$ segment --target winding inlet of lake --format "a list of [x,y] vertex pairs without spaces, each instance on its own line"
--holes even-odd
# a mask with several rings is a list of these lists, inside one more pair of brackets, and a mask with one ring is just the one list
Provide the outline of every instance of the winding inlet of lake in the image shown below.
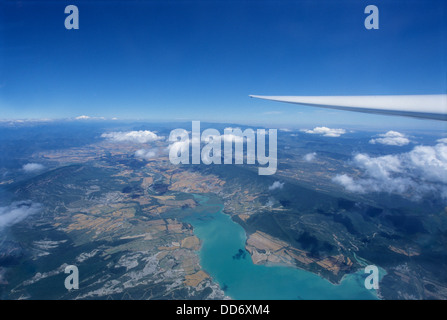
[[369,290],[365,288],[364,282],[367,275],[362,270],[356,273],[345,276],[341,283],[336,285],[317,275],[301,269],[285,266],[277,266],[255,265],[252,261],[250,255],[245,250],[246,235],[244,229],[227,215],[222,212],[222,204],[217,205],[204,195],[195,195],[196,199],[204,210],[185,217],[185,221],[191,224],[197,237],[202,241],[202,246],[199,252],[200,262],[203,268],[225,291],[226,295],[234,299],[265,299],[269,300],[282,299],[377,299],[377,292],[373,289]]

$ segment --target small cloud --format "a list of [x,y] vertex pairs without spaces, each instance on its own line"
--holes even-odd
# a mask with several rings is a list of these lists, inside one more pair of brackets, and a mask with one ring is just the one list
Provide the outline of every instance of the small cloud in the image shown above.
[[85,120],[90,119],[92,118],[86,115],[82,115],[77,117],[74,119],[79,120]]
[[[239,127],[226,127],[224,130],[234,131],[235,130],[243,130]],[[188,132],[190,133],[189,130]]]
[[387,133],[377,135],[382,138],[378,138],[372,139],[368,142],[371,144],[376,144],[376,143],[393,146],[402,146],[406,145],[410,143],[410,141],[404,134],[394,131],[388,131]]
[[284,132],[292,132],[292,130],[288,128],[280,128],[279,131]]
[[156,150],[154,150],[140,149],[135,152],[135,157],[138,158],[146,160],[152,159],[152,158],[156,157],[157,153]]
[[359,184],[355,182],[352,178],[345,174],[341,174],[334,177],[332,180],[337,183],[343,186],[346,190],[357,193],[364,193],[365,191],[363,187]]
[[230,142],[231,144],[234,140],[235,143],[240,143],[246,141],[250,141],[252,140],[246,137],[232,134],[225,134],[221,136],[221,141],[226,142]]
[[317,154],[315,153],[317,152],[311,152],[313,153],[309,153],[304,156],[303,159],[308,162],[313,162],[311,161],[315,160]]
[[27,173],[37,172],[43,170],[45,168],[42,164],[34,163],[29,163],[22,166],[22,170],[26,172]]
[[269,199],[265,205],[267,207],[268,207],[272,208],[275,203],[274,202],[272,199]]
[[269,191],[272,191],[278,189],[282,189],[284,185],[284,183],[279,181],[275,181],[272,185],[268,187]]
[[33,202],[29,200],[27,201],[13,202],[10,206],[0,207],[0,230],[4,228],[4,227],[8,227],[22,221],[29,216],[38,213],[42,208],[41,204],[37,203],[33,203]]
[[[76,120],[96,120],[94,121],[101,120],[107,120],[107,118],[103,116],[95,116],[95,117],[84,115],[79,116],[74,118]],[[115,119],[116,121],[116,118]]]
[[[224,132],[232,132],[230,133],[224,133],[221,137],[221,141],[224,142],[235,143],[239,143],[250,142],[251,140],[248,134],[247,138],[243,133],[246,131],[239,128],[236,128],[228,127],[224,129]],[[254,135],[256,135],[256,131],[250,129],[249,128],[247,133],[251,131]],[[240,130],[241,135],[237,134]],[[268,134],[268,131],[266,131],[266,134]]]
[[346,130],[344,129],[333,129],[326,127],[316,127],[313,129],[303,129],[299,131],[301,131],[310,134],[318,134],[327,137],[340,137],[341,135],[346,133]]
[[125,142],[140,143],[144,143],[153,142],[164,138],[157,135],[157,134],[151,131],[147,130],[142,130],[138,131],[118,132],[103,133],[100,137],[105,138],[115,142]]

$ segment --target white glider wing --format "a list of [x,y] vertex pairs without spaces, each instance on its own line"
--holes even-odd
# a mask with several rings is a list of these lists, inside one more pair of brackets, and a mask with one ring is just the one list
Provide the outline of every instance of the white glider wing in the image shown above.
[[277,101],[326,108],[368,113],[391,115],[396,115],[420,118],[440,120],[447,121],[447,94],[439,94],[437,95],[392,95],[370,96],[265,96],[251,95],[249,97]]

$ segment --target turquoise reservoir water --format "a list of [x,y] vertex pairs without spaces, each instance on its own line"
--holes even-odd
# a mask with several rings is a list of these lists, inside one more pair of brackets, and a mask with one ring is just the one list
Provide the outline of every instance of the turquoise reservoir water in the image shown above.
[[[224,288],[227,295],[235,299],[377,299],[376,290],[367,290],[364,286],[364,280],[367,275],[361,272],[346,276],[339,285],[335,285],[324,279],[310,272],[295,268],[283,266],[254,265],[249,254],[245,249],[246,234],[243,228],[221,211],[222,206],[216,208],[216,204],[208,202],[208,198],[198,194],[196,198],[205,209],[184,219],[193,225],[195,234],[202,240],[202,247],[199,253],[202,267],[206,271]],[[238,259],[235,257],[241,248],[246,254]],[[205,210],[208,205],[210,210]]]

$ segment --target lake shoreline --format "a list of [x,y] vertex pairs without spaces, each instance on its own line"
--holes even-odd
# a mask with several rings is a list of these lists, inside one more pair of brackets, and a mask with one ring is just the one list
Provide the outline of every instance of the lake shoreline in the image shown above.
[[[237,253],[243,251],[249,254],[246,248],[248,238],[245,229],[228,215],[223,212],[224,207],[216,195],[194,195],[195,199],[203,208],[196,213],[187,216],[183,219],[193,226],[194,233],[201,241],[201,246],[198,252],[201,266],[220,287],[225,290],[225,295],[233,299],[251,299],[255,300],[262,299],[282,299],[286,300],[307,299],[378,299],[377,295],[365,289],[361,280],[362,276],[360,272],[344,275],[339,283],[333,283],[320,275],[295,266],[276,264],[254,264],[251,256],[246,256],[241,253],[239,258]],[[258,283],[260,278],[264,279],[264,283]]]

